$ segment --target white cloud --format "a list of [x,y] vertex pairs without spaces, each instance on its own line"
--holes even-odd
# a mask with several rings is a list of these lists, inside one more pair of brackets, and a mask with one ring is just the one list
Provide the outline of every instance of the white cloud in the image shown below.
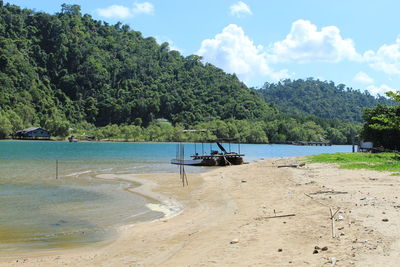
[[128,8],[124,6],[117,5],[113,5],[106,8],[100,9],[102,8],[96,9],[96,13],[103,17],[110,18],[119,18],[123,19],[126,18],[131,17],[131,10]]
[[364,84],[370,84],[374,83],[374,79],[373,79],[365,73],[363,72],[359,72],[353,77],[354,81]]
[[154,6],[152,3],[146,2],[141,3],[135,2],[132,8],[126,7],[127,6],[116,5],[112,5],[106,8],[100,8],[95,10],[96,13],[103,17],[109,18],[113,18],[124,19],[134,17],[141,14],[145,14],[149,15],[154,13]]
[[146,14],[150,15],[154,13],[154,5],[151,3],[147,2],[139,3],[135,2],[133,7],[132,12],[133,15]]
[[245,16],[246,15],[251,15],[252,13],[252,12],[249,6],[245,3],[241,1],[238,1],[237,3],[230,6],[230,13],[232,16],[241,17]]
[[254,45],[253,41],[246,36],[242,28],[234,24],[230,24],[212,39],[207,39],[202,41],[201,46],[197,54],[203,57],[204,61],[211,63],[221,68],[225,71],[231,73],[235,73],[240,78],[246,81],[255,76],[267,76],[276,81],[289,77],[287,70],[284,70],[276,72],[269,67],[263,47]]
[[314,62],[338,62],[345,59],[359,61],[363,59],[357,52],[354,44],[351,39],[343,39],[339,29],[335,26],[323,27],[319,32],[317,26],[306,20],[297,20],[292,25],[291,30],[284,40],[274,43],[271,49],[272,59],[276,62],[291,62],[291,61],[299,63]]
[[379,86],[372,85],[367,87],[367,89],[371,94],[376,96],[377,95],[383,95],[386,93],[384,92],[392,91],[396,91],[396,90],[392,88],[385,84],[383,84]]
[[371,50],[364,53],[364,57],[365,61],[370,62],[370,66],[376,70],[384,72],[393,75],[400,74],[400,38],[397,38],[395,44],[387,45],[383,45],[375,52]]

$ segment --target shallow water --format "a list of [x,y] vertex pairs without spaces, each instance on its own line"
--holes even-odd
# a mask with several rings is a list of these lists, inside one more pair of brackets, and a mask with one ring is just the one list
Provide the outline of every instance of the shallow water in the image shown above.
[[[0,254],[16,251],[68,248],[101,242],[112,237],[116,226],[135,222],[151,220],[162,217],[162,213],[150,210],[146,206],[150,200],[131,193],[126,189],[134,185],[125,181],[111,181],[94,178],[100,174],[133,174],[171,172],[177,172],[177,166],[169,164],[170,159],[175,157],[177,144],[169,143],[86,143],[12,141],[1,141],[0,147]],[[240,145],[241,152],[246,154],[245,161],[251,161],[263,158],[272,158],[338,152],[351,152],[351,146],[313,147],[278,145]],[[211,144],[198,145],[186,144],[185,148],[187,156],[194,153],[207,153],[216,147]],[[188,167],[187,173],[206,171],[210,168]],[[239,148],[235,145],[224,144],[227,150],[238,152]]]

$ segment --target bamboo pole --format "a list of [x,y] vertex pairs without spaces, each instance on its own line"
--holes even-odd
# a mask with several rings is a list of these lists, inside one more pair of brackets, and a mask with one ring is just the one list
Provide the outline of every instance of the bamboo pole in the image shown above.
[[284,215],[277,215],[265,217],[262,218],[264,219],[279,218],[286,217],[291,217],[297,215],[295,214],[288,214]]
[[56,179],[58,179],[58,160],[56,160]]
[[335,238],[336,237],[335,230],[335,218],[336,214],[340,211],[340,208],[338,208],[334,213],[331,207],[329,207],[330,213],[331,224],[332,238]]
[[334,220],[332,208],[329,208],[330,212],[331,226],[332,238],[336,237],[335,236],[334,224]]

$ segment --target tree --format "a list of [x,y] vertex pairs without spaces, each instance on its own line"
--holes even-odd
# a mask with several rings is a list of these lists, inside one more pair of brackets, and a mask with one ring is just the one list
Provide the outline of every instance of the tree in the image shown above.
[[400,130],[399,125],[400,109],[400,105],[394,107],[385,105],[378,105],[377,107],[366,109],[363,115],[365,122],[361,136],[364,140],[373,141],[375,146],[382,146],[389,149],[400,149]]
[[61,13],[64,14],[73,14],[80,15],[81,7],[78,5],[69,5],[64,3],[64,4],[61,5]]
[[388,91],[390,92],[386,92],[386,95],[394,100],[398,102],[400,102],[400,91],[392,92],[394,91]]
[[9,136],[12,132],[12,126],[10,122],[4,112],[0,110],[0,139],[3,139]]

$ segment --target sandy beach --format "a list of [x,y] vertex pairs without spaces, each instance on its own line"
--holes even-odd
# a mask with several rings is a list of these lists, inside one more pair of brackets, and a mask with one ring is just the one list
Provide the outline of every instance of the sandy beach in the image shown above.
[[152,222],[120,227],[118,239],[100,246],[65,251],[0,258],[0,266],[199,266],[397,266],[400,255],[400,198],[398,176],[390,176],[390,173],[359,170],[343,170],[332,164],[306,164],[300,167],[282,167],[282,165],[295,165],[305,160],[301,158],[291,158],[258,161],[246,165],[218,168],[202,174],[188,174],[189,187],[182,187],[178,174],[165,174],[132,176],[126,175],[122,177],[110,175],[102,178],[141,181],[144,185],[135,190],[167,204],[164,208],[170,211],[170,216]]

